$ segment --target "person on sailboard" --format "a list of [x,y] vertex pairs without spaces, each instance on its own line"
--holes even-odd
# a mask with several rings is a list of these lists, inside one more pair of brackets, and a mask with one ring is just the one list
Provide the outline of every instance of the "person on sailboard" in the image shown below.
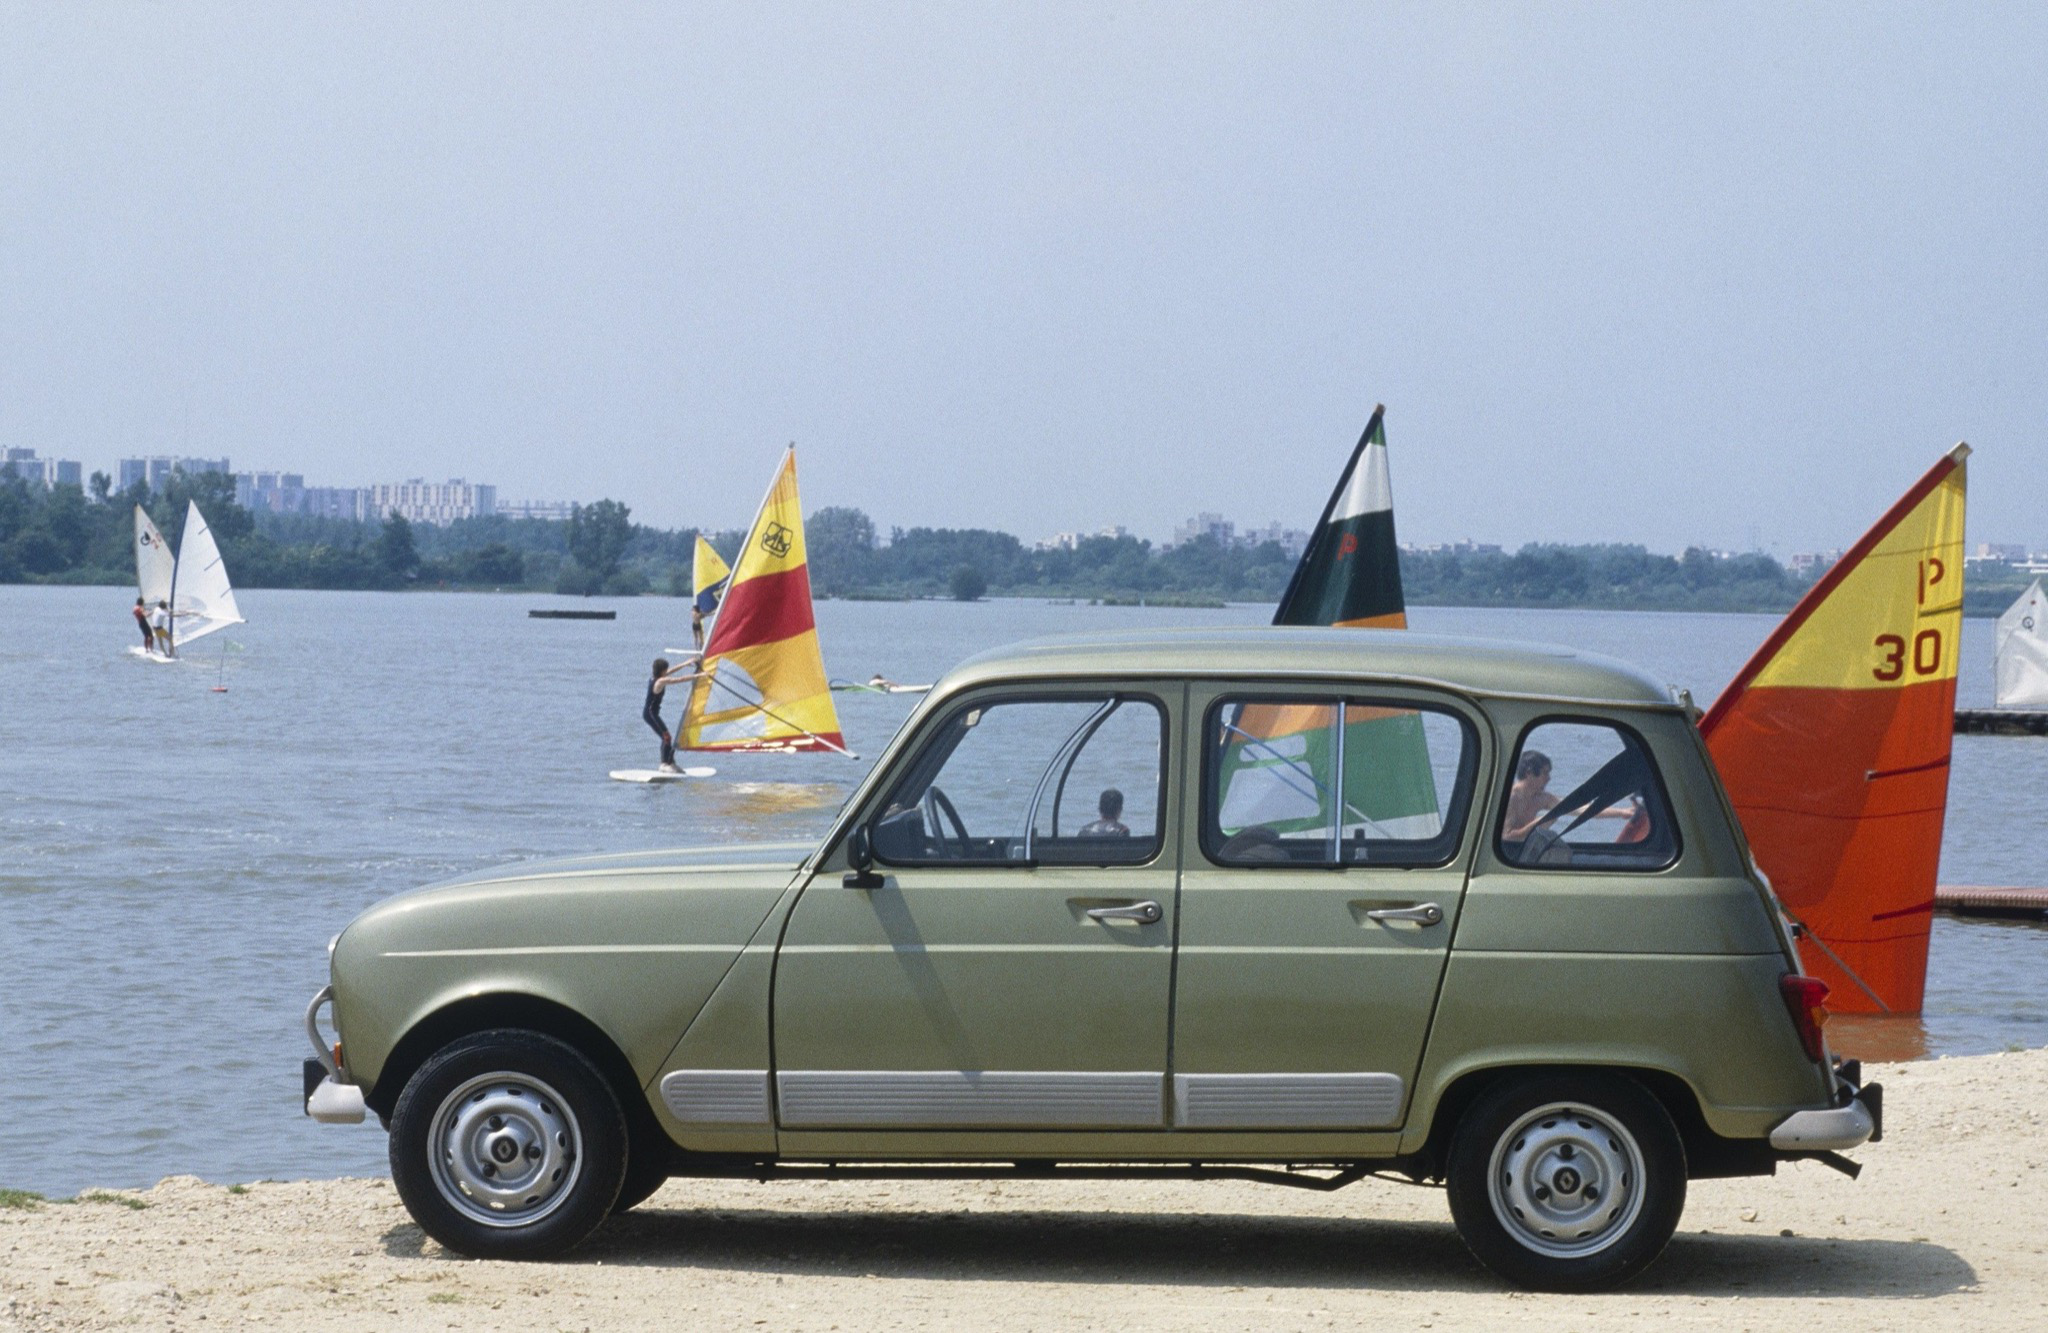
[[699,673],[696,669],[698,659],[693,657],[673,672],[666,658],[656,658],[652,665],[652,674],[643,705],[643,719],[661,739],[661,754],[659,771],[669,773],[679,772],[674,760],[674,738],[662,719],[661,712],[665,688],[670,684],[698,679]]
[[176,656],[171,633],[171,622],[170,611],[166,600],[159,600],[157,607],[149,614],[148,623],[154,634],[156,649],[162,655],[168,657]]
[[701,605],[693,605],[691,615],[691,629],[693,637],[694,646],[700,653],[704,647],[705,637],[705,614]]
[[145,653],[153,647],[154,638],[144,597],[138,596],[132,613],[142,636]]

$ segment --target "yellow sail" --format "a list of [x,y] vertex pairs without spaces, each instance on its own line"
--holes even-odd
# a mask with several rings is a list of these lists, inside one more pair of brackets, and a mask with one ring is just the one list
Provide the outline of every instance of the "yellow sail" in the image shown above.
[[694,682],[681,725],[681,749],[796,751],[826,749],[847,753],[819,649],[812,604],[793,446],[787,453],[733,567],[705,646],[701,677]]

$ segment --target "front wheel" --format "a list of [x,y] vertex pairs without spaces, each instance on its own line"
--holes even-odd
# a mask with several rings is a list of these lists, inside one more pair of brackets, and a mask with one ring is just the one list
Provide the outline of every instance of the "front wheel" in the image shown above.
[[1495,1273],[1518,1286],[1557,1291],[1593,1290],[1620,1284],[1655,1260],[1676,1229],[1685,1202],[1687,1170],[1683,1145],[1668,1113],[1644,1088],[1626,1077],[1589,1073],[1528,1078],[1505,1083],[1481,1098],[1463,1117],[1453,1138],[1447,1169],[1448,1200],[1460,1235],[1477,1258]]
[[390,1157],[394,1182],[409,1212],[427,1234],[452,1250],[480,1258],[543,1259],[562,1255],[590,1234],[607,1216],[620,1190],[626,1164],[626,1123],[617,1100],[601,1074],[573,1047],[543,1034],[509,1029],[480,1033],[451,1043],[426,1061],[407,1083],[391,1116]]

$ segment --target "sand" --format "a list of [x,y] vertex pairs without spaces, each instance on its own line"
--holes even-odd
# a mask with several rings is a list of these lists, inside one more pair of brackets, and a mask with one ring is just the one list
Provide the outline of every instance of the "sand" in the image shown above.
[[643,1208],[609,1223],[567,1263],[524,1265],[467,1261],[422,1238],[385,1180],[262,1183],[233,1189],[176,1176],[143,1193],[0,1211],[0,1329],[146,1328],[501,1329],[1030,1329],[1611,1328],[1655,1320],[1661,1328],[2048,1328],[2048,1190],[2043,1189],[2048,1050],[1871,1068],[1887,1084],[1887,1140],[1855,1153],[1868,1168],[1857,1182],[1810,1163],[1785,1168],[1773,1179],[1695,1182],[1678,1236],[1650,1272],[1620,1293],[1566,1297],[1506,1291],[1468,1256],[1450,1226],[1441,1191],[1370,1181],[1329,1195],[1234,1183],[671,1183]]

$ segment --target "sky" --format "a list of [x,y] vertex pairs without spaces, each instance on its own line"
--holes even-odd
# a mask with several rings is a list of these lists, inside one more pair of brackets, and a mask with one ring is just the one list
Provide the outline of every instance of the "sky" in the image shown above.
[[857,505],[881,526],[991,526],[1033,539],[1116,524],[1158,541],[1192,513],[1308,527],[1375,403],[1385,402],[1399,534],[1409,541],[1611,541],[1793,552],[1846,546],[1956,440],[1972,443],[1969,540],[2048,545],[2048,9],[2037,5],[1207,4],[384,4],[0,3],[0,441],[110,470],[119,456],[178,452],[303,473],[311,485],[467,477],[510,499],[623,499],[641,522],[732,529],[750,519],[786,442],[796,442],[805,506]]

